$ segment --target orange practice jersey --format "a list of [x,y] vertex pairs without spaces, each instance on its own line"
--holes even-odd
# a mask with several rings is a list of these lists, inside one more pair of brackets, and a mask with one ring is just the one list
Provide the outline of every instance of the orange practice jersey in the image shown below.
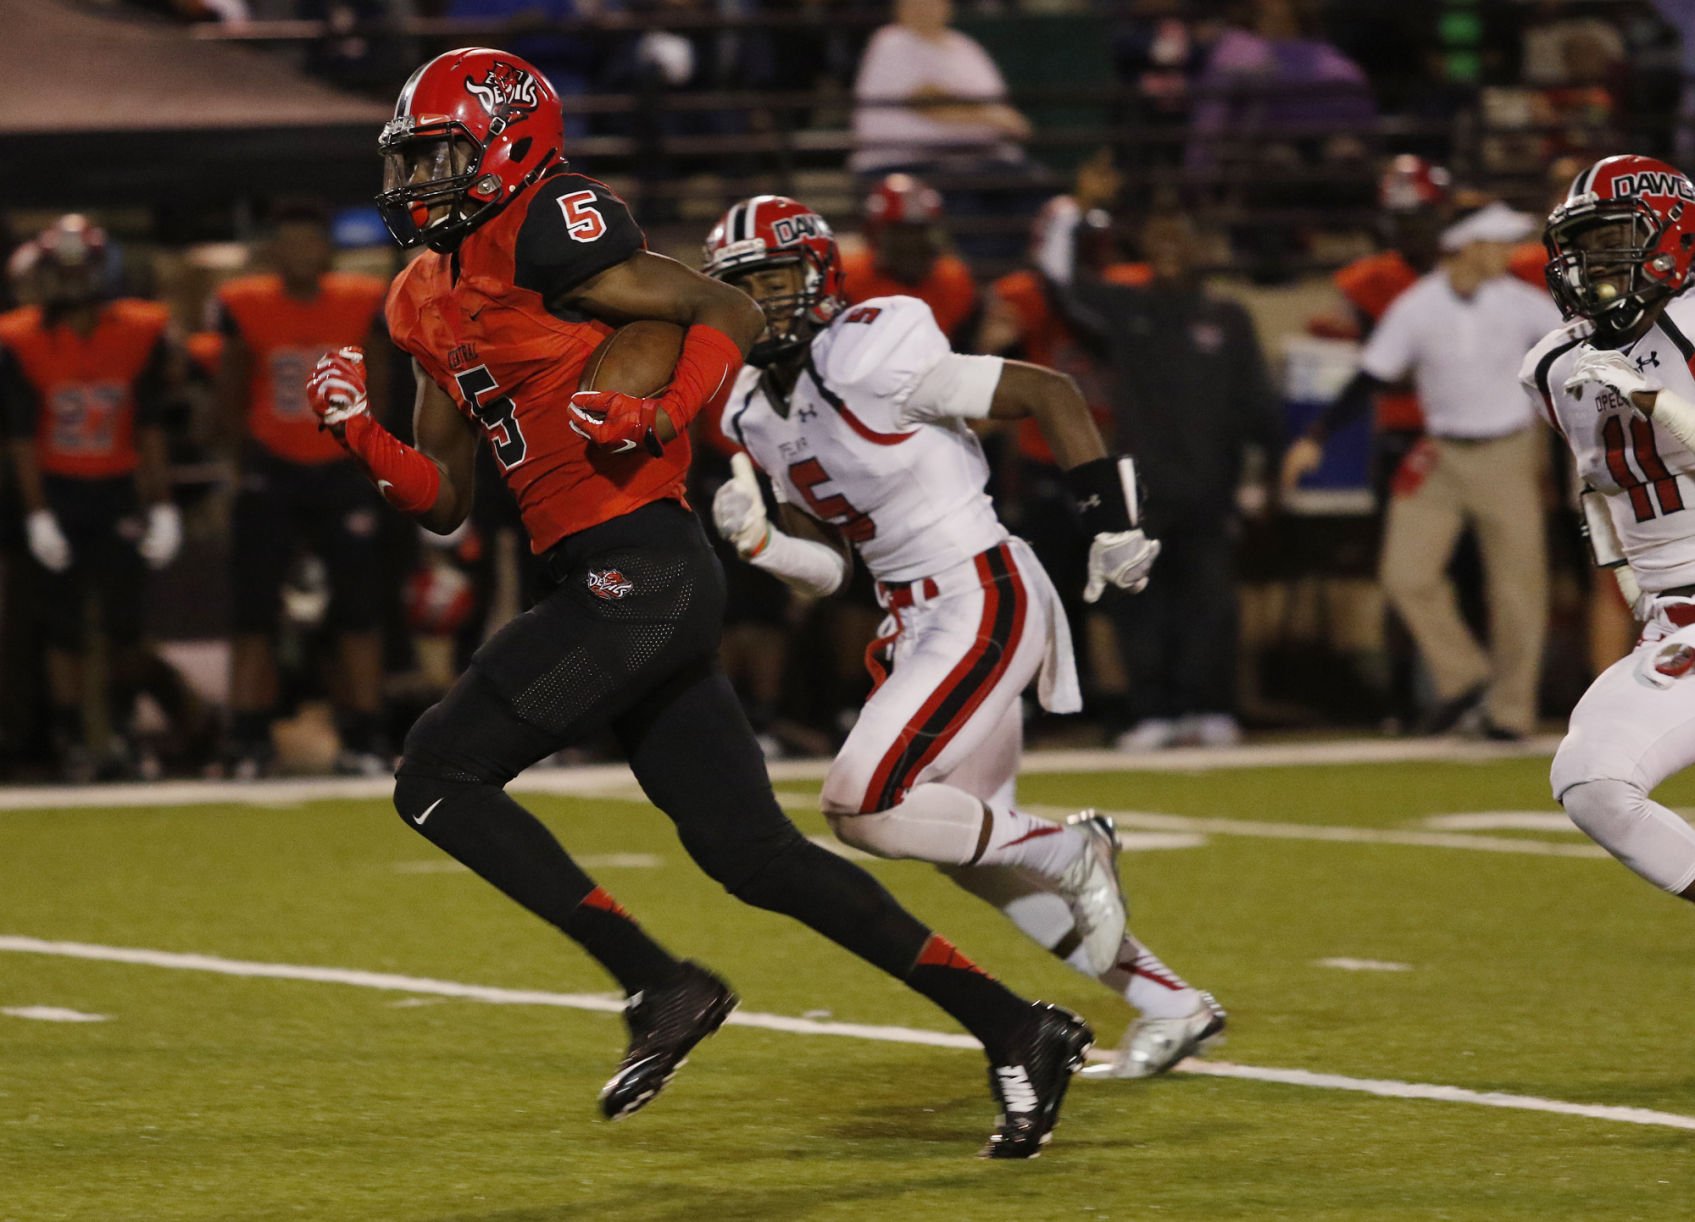
[[896,280],[875,269],[873,252],[866,247],[843,256],[843,286],[850,305],[882,296],[910,296],[919,298],[929,305],[939,327],[951,341],[959,341],[958,329],[971,315],[977,296],[975,280],[968,266],[954,254],[943,254],[936,259],[923,282],[914,287]]
[[321,279],[318,295],[307,301],[288,296],[278,275],[259,275],[232,280],[221,287],[217,296],[228,327],[238,334],[252,354],[252,369],[248,390],[248,430],[253,439],[279,457],[299,464],[320,464],[345,459],[346,453],[327,430],[321,430],[306,398],[305,383],[319,358],[327,351],[345,346],[365,344],[380,310],[388,287],[377,277],[332,272]]
[[616,455],[594,449],[569,426],[568,404],[588,357],[611,329],[597,320],[553,315],[544,304],[642,249],[645,241],[623,202],[602,183],[563,171],[549,176],[465,238],[455,256],[427,252],[401,273],[390,292],[386,313],[391,339],[413,356],[480,429],[516,498],[534,551],[544,551],[563,538],[661,499],[682,501],[691,452],[686,436],[670,442],[658,459],[640,449]]
[[[1104,431],[1111,426],[1110,393],[1101,364],[1085,351],[1070,327],[1052,308],[1040,274],[1028,269],[1008,274],[995,282],[991,290],[1012,309],[1018,320],[1025,360],[1067,373],[1076,380],[1098,424]],[[1021,453],[1032,461],[1051,464],[1056,460],[1035,419],[1021,420],[1017,434]],[[1103,280],[1136,287],[1147,283],[1152,274],[1145,264],[1112,264],[1103,274]]]
[[[1380,320],[1395,299],[1420,277],[1398,251],[1390,250],[1356,260],[1336,273],[1333,282],[1345,298],[1374,323]],[[1379,429],[1387,431],[1417,431],[1423,428],[1422,410],[1416,394],[1410,391],[1383,392],[1376,397],[1376,422]]]
[[8,352],[32,403],[22,405],[22,418],[13,419],[14,432],[35,438],[37,466],[45,474],[86,479],[126,476],[137,468],[136,429],[150,420],[138,419],[144,405],[136,390],[144,377],[157,374],[170,315],[164,305],[126,298],[102,306],[94,330],[86,337],[63,324],[46,327],[40,307],[26,307],[0,317],[0,343]]

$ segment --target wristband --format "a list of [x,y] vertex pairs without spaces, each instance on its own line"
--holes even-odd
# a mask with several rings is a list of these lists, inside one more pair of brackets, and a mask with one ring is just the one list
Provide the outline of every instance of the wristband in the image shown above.
[[766,538],[761,547],[746,558],[750,564],[772,574],[799,591],[813,597],[826,597],[841,588],[851,574],[850,562],[833,548],[825,544],[796,537],[768,527]]
[[680,436],[703,407],[731,382],[743,362],[743,351],[727,334],[705,323],[689,327],[668,389],[660,397],[660,404]]
[[1141,515],[1141,499],[1139,482],[1132,459],[1120,456],[1091,460],[1065,471],[1064,478],[1086,533],[1090,535],[1129,531],[1139,527]]
[[341,443],[360,463],[383,497],[396,508],[413,515],[424,513],[434,506],[440,490],[441,474],[435,463],[419,451],[406,445],[379,424],[366,411],[349,419],[342,432]]

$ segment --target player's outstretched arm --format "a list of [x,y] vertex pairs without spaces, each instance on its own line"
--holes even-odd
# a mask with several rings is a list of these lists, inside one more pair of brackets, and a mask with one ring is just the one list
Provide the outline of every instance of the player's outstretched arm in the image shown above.
[[369,408],[363,353],[350,346],[322,357],[307,384],[308,400],[321,422],[359,463],[387,501],[436,533],[448,534],[464,521],[471,503],[474,475],[475,436],[449,397],[414,363],[419,388],[413,417],[418,448],[403,443],[373,418]]
[[656,449],[682,433],[701,409],[731,384],[745,354],[764,329],[764,314],[750,296],[733,287],[702,275],[676,261],[644,250],[606,269],[566,293],[561,303],[613,325],[644,319],[671,321],[688,329],[670,386],[656,398],[642,399],[612,391],[586,391],[573,395],[572,406],[578,429],[598,444],[620,448],[631,442]]
[[1038,365],[1009,360],[1005,361],[989,409],[990,418],[1004,420],[1034,418],[1058,465],[1067,470],[1106,456],[1107,450],[1093,418],[1074,380],[1068,375]]
[[1133,461],[1127,457],[1111,458],[1075,381],[1067,375],[1025,362],[1006,361],[988,408],[990,419],[1034,418],[1053,451],[1086,530],[1092,535],[1085,601],[1095,603],[1109,586],[1135,593],[1144,588],[1161,545],[1140,530],[1140,498]]

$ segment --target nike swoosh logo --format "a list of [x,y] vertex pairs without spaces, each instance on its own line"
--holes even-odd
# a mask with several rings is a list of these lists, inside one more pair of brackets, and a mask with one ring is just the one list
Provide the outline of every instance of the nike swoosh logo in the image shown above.
[[441,803],[444,799],[439,798],[434,802],[413,820],[416,825],[422,826],[430,815]]
[[392,482],[385,479],[378,479],[376,483],[377,488],[382,495],[387,496],[394,486]]

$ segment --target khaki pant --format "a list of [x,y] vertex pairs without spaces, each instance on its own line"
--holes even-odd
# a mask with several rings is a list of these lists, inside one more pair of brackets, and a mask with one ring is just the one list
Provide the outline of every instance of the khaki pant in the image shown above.
[[[1497,440],[1469,443],[1435,439],[1435,466],[1416,490],[1391,499],[1379,574],[1387,597],[1409,628],[1430,671],[1440,700],[1449,701],[1486,682],[1488,716],[1497,727],[1527,733],[1534,724],[1536,695],[1547,616],[1548,582],[1541,481],[1544,447],[1540,428],[1530,428]],[[1476,530],[1485,574],[1491,648],[1487,655],[1463,622],[1446,570],[1460,533],[1469,524]]]

